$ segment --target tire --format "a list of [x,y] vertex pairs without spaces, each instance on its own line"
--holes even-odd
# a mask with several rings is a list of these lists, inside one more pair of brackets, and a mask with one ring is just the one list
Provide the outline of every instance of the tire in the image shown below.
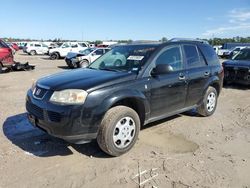
[[138,137],[138,136],[140,129],[140,119],[137,113],[132,109],[128,107],[124,106],[117,106],[108,110],[105,115],[102,121],[98,132],[97,139],[98,144],[101,149],[106,153],[112,156],[119,156],[129,151],[134,145]]
[[121,60],[117,60],[114,62],[114,66],[119,66],[117,67],[122,66],[122,61]]
[[88,66],[89,65],[89,61],[87,60],[81,60],[77,65],[78,68],[82,68],[83,67],[84,68]]
[[1,61],[0,64],[0,74],[3,73]]
[[60,56],[58,52],[55,52],[51,54],[50,57],[51,60],[56,60],[60,58]]
[[35,50],[31,50],[29,54],[33,56],[37,54]]
[[197,109],[197,110],[200,115],[205,117],[210,116],[215,112],[217,105],[217,101],[218,97],[217,90],[213,87],[209,86],[204,96],[202,103]]

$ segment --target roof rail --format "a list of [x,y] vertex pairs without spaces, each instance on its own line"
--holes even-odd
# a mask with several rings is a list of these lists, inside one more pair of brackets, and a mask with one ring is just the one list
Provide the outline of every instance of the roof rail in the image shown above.
[[185,41],[191,41],[198,42],[202,43],[209,44],[209,42],[205,40],[198,39],[186,38],[173,38],[168,41],[170,42]]

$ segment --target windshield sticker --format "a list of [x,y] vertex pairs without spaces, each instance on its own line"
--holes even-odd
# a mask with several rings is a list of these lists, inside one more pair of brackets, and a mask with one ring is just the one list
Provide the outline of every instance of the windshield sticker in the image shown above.
[[137,61],[135,60],[140,61],[145,57],[143,56],[130,56],[126,59],[129,60],[134,60]]

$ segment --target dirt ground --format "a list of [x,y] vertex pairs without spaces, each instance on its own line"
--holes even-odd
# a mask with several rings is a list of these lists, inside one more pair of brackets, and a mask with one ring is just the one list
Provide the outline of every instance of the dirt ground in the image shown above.
[[[234,85],[223,88],[216,112],[212,117],[199,117],[193,112],[178,115],[149,125],[140,132],[139,139],[133,149],[128,153],[120,157],[113,158],[108,156],[101,151],[95,141],[84,145],[73,145],[52,137],[31,126],[27,120],[25,112],[25,99],[26,91],[30,88],[33,79],[37,79],[43,76],[60,71],[67,71],[64,60],[51,61],[45,56],[29,56],[19,52],[15,57],[17,61],[35,63],[37,68],[33,71],[4,73],[0,75],[0,123],[2,127],[0,133],[0,188],[19,187],[53,187],[57,188],[82,187],[90,188],[95,187],[110,188],[139,187],[138,182],[148,181],[140,187],[174,188],[203,187],[222,188],[226,187],[239,188],[250,188],[250,92],[249,88]],[[136,176],[139,172],[145,172],[140,178]]]

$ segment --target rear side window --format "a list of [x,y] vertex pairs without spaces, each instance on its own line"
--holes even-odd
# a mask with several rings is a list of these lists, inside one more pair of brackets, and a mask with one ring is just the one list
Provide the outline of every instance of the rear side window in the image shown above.
[[99,49],[94,52],[96,55],[103,55],[103,50],[101,49]]
[[188,68],[193,68],[200,67],[205,65],[205,62],[200,60],[200,57],[199,52],[196,46],[194,45],[184,45],[184,49],[186,57],[187,63]]
[[41,45],[39,44],[35,44],[35,47],[41,47]]
[[106,49],[104,50],[105,52],[103,53],[107,53],[110,49]]
[[205,57],[205,58],[208,63],[208,64],[213,65],[219,65],[220,63],[217,55],[211,46],[205,45],[200,45],[199,47],[202,53]]
[[82,47],[86,47],[88,46],[84,43],[79,43]]

